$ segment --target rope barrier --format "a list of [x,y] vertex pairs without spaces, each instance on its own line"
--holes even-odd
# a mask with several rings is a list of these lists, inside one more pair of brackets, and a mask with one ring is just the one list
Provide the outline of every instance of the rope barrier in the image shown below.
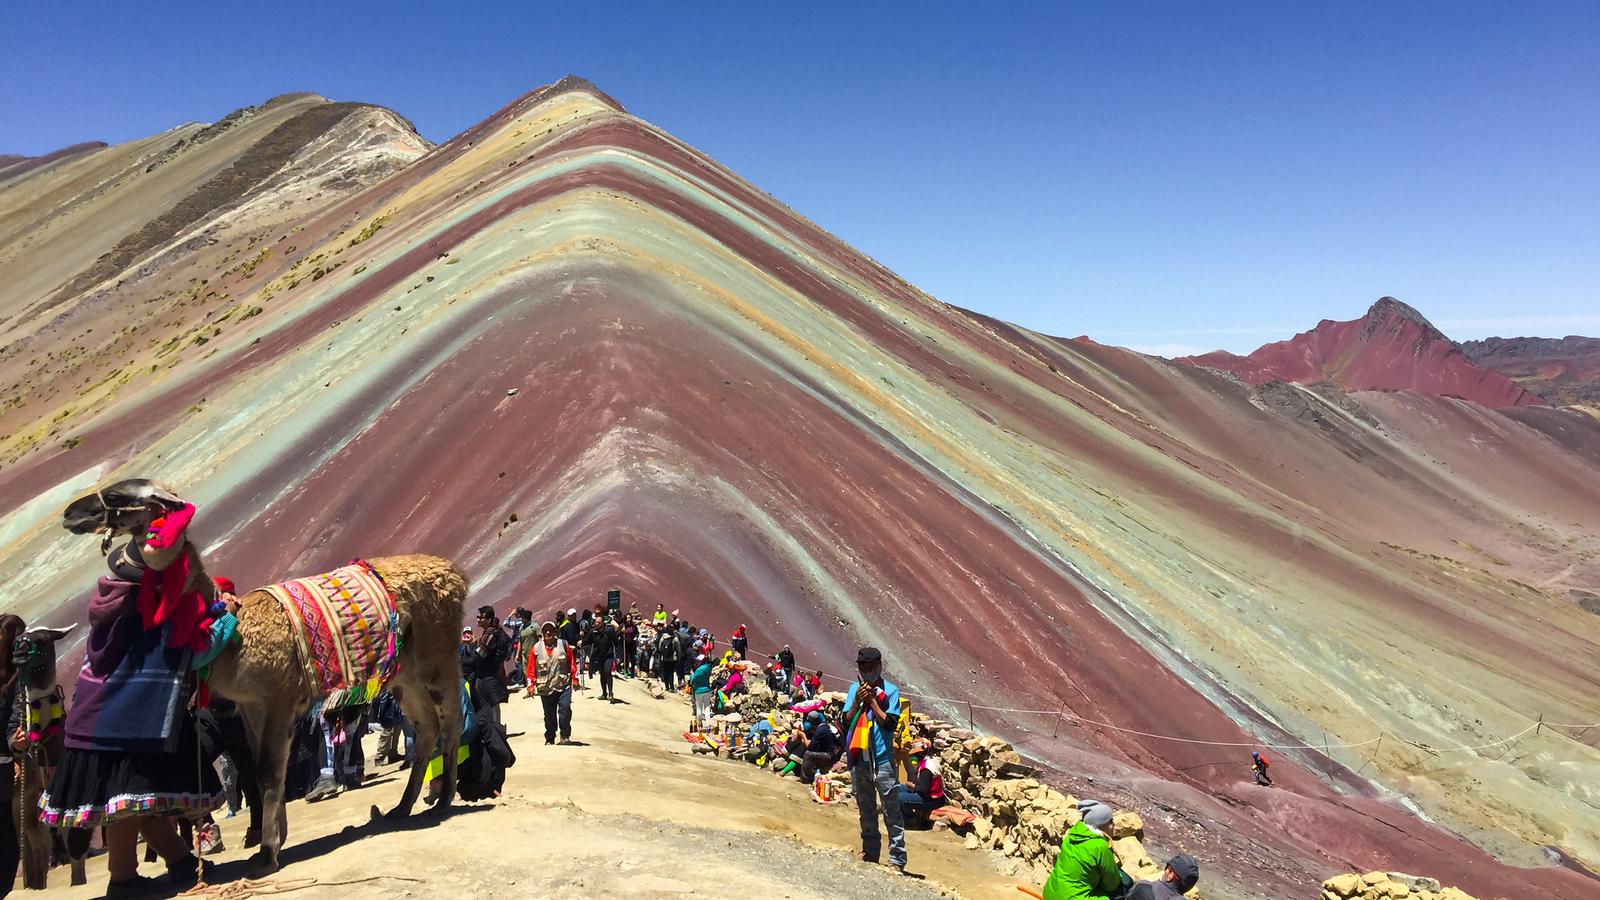
[[[1086,718],[1061,709],[1025,709],[979,705],[964,699],[935,697],[901,689],[900,694],[930,703],[944,703],[967,706],[970,722],[972,710],[1023,715],[1044,715],[1150,739],[1195,745],[1238,748],[1252,748],[1277,750],[1328,751],[1332,749],[1356,749],[1380,744],[1386,733],[1364,741],[1341,744],[1267,744],[1255,742],[1223,742],[1152,733]],[[1435,754],[1450,752],[1475,752],[1512,743],[1542,727],[1587,730],[1600,727],[1600,722],[1589,725],[1550,723],[1542,720],[1509,737],[1481,745],[1438,747],[1392,735],[1390,737]],[[853,683],[855,679],[817,669],[811,669],[819,678]],[[732,646],[728,641],[713,639],[713,646]],[[779,654],[757,651],[758,655],[774,658]]]

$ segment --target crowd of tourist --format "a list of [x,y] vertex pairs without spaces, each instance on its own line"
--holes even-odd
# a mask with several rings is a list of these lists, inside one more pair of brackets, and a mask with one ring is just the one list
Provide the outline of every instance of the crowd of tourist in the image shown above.
[[[477,634],[463,634],[474,648],[464,659],[501,656],[486,649],[506,645],[510,685],[542,699],[545,743],[569,742],[572,734],[572,695],[598,680],[600,698],[615,701],[614,678],[649,679],[663,695],[686,693],[692,705],[694,728],[709,730],[713,717],[736,708],[738,698],[759,678],[794,717],[792,726],[780,728],[780,718],[771,712],[756,718],[733,739],[741,757],[811,786],[827,773],[848,772],[858,810],[862,844],[859,859],[876,863],[882,859],[887,837],[887,866],[903,874],[908,861],[906,827],[929,827],[933,813],[945,804],[939,755],[925,742],[910,737],[908,701],[886,676],[881,650],[863,646],[856,655],[856,676],[843,693],[824,693],[822,671],[801,669],[789,644],[760,661],[751,657],[748,626],[736,625],[726,643],[662,604],[646,615],[635,604],[626,612],[597,603],[593,608],[559,610],[537,624],[530,610],[518,607],[505,621],[503,634],[489,635],[483,629],[497,627],[487,606]],[[1079,806],[1080,818],[1067,832],[1043,895],[1048,900],[1156,900],[1179,897],[1199,880],[1198,864],[1184,853],[1169,859],[1160,880],[1135,884],[1119,866],[1110,847],[1110,807],[1087,800]]]

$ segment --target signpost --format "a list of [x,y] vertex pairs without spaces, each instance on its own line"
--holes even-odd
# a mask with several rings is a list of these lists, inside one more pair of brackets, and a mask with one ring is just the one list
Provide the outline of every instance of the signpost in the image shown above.
[[608,615],[614,617],[620,614],[621,604],[621,593],[620,589],[608,590],[606,597]]

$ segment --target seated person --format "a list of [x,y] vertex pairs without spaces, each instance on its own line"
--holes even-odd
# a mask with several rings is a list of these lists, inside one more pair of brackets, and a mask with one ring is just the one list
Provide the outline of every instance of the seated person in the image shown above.
[[1123,900],[1132,881],[1121,869],[1109,843],[1108,835],[1113,813],[1109,807],[1097,801],[1085,800],[1078,803],[1082,819],[1071,827],[1063,839],[1060,852],[1043,892],[1043,900]]
[[1199,865],[1190,855],[1180,853],[1167,861],[1162,878],[1156,881],[1139,882],[1127,894],[1128,900],[1178,900],[1198,883],[1199,875]]
[[911,765],[914,781],[900,786],[899,791],[901,809],[907,826],[925,827],[928,823],[928,817],[932,810],[944,805],[944,796],[939,757],[929,751],[929,745],[922,740],[911,744]]
[[839,732],[820,711],[814,711],[806,715],[807,744],[801,758],[801,779],[803,783],[811,784],[819,772],[826,773],[839,761],[844,749],[843,740]]

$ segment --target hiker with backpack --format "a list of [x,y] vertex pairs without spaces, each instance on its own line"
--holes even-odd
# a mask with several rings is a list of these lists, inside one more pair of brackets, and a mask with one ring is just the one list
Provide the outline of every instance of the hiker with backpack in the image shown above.
[[1268,773],[1269,761],[1260,751],[1252,752],[1252,767],[1255,783],[1261,786],[1273,786],[1273,781]]
[[659,673],[665,691],[670,694],[675,690],[675,680],[680,668],[681,648],[678,634],[670,629],[663,629],[658,636],[655,653]]

